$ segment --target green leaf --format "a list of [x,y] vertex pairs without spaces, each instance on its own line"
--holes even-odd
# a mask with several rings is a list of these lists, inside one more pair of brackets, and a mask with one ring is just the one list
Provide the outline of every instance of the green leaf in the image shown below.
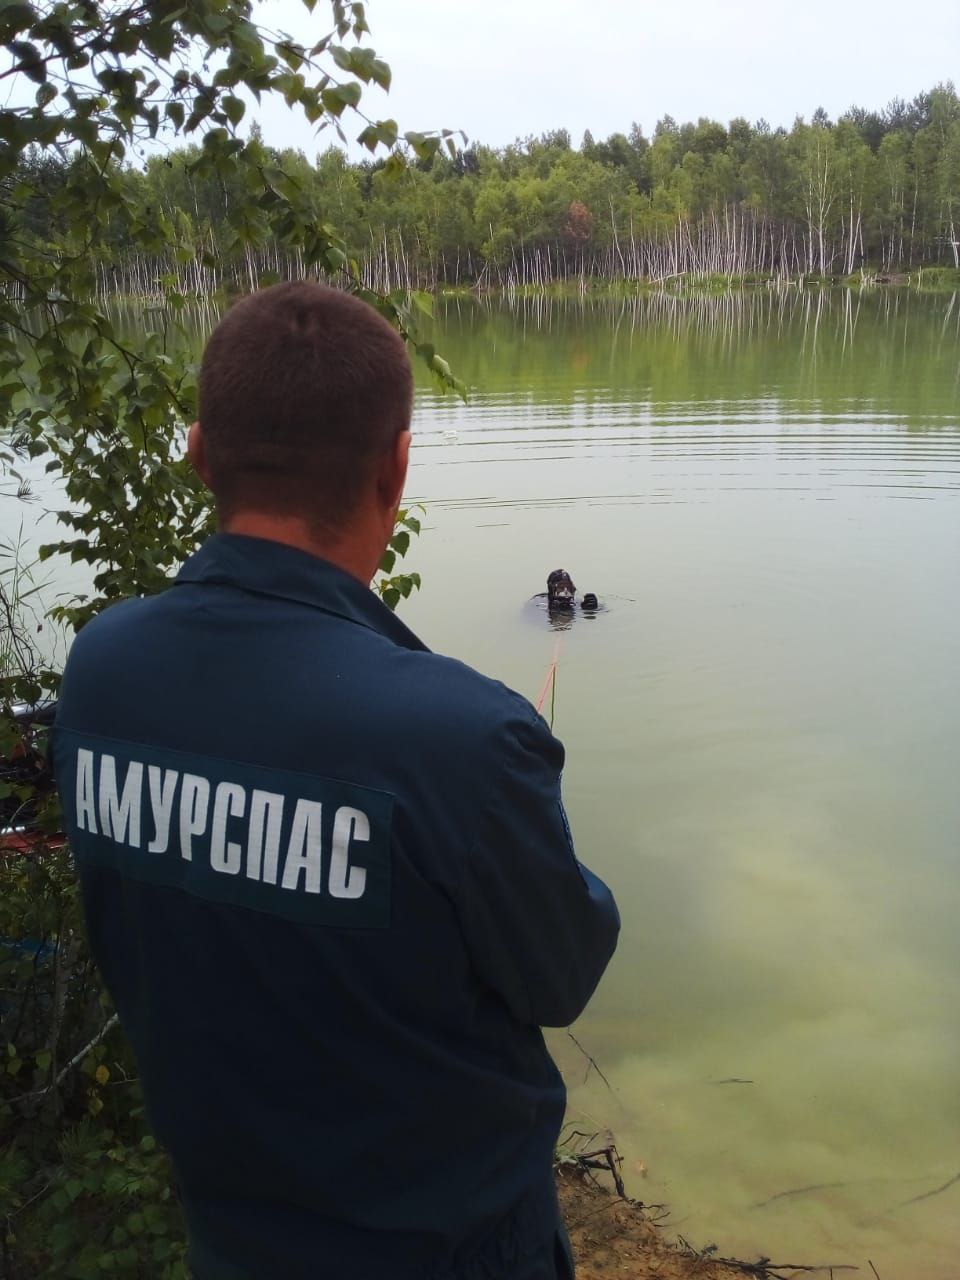
[[425,163],[432,161],[438,152],[440,145],[440,138],[435,135],[422,133],[414,131],[410,131],[404,134],[405,139],[411,147],[419,160]]
[[325,107],[335,115],[339,115],[345,107],[356,107],[361,100],[362,92],[360,85],[355,82],[349,82],[342,85],[323,90],[321,94],[321,99]]
[[5,43],[10,42],[15,35],[30,26],[38,17],[32,4],[15,0],[6,0],[0,7],[0,37]]
[[361,145],[365,146],[372,152],[381,144],[388,146],[395,145],[398,135],[398,126],[394,120],[384,120],[368,125],[357,138]]
[[395,179],[406,172],[408,167],[406,158],[400,151],[393,151],[385,162],[383,171],[386,177]]
[[361,3],[354,3],[350,5],[353,18],[353,30],[355,35],[359,37],[363,32],[370,32],[366,20],[364,5]]
[[416,308],[428,317],[432,318],[434,314],[434,300],[433,295],[424,291],[416,290],[412,290],[410,296],[412,301]]
[[275,86],[282,91],[286,104],[291,106],[297,103],[303,94],[306,87],[306,82],[304,77],[298,73],[288,72],[277,76],[274,82]]
[[238,125],[244,116],[246,109],[246,104],[239,98],[233,95],[224,95],[220,101],[220,105],[227,117],[234,126]]
[[275,47],[281,57],[292,70],[297,71],[303,65],[305,50],[302,46],[291,40],[285,40],[277,43]]
[[388,64],[382,60],[377,58],[372,61],[370,65],[371,75],[374,81],[385,90],[389,91],[392,80],[392,73]]
[[41,52],[35,45],[28,41],[13,40],[7,46],[9,50],[18,61],[17,69],[27,76],[32,81],[42,84],[46,79],[46,69]]

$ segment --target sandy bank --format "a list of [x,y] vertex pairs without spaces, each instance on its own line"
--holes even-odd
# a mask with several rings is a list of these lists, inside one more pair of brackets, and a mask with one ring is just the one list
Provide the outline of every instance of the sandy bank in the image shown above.
[[[784,1280],[801,1274],[796,1268],[772,1269],[762,1261],[752,1263],[716,1258],[693,1249],[681,1239],[673,1239],[668,1227],[657,1225],[657,1209],[622,1197],[575,1168],[557,1170],[557,1181],[560,1203],[572,1244],[577,1267],[577,1280],[663,1280],[730,1280],[751,1276],[759,1280]],[[808,1274],[814,1268],[803,1268]]]

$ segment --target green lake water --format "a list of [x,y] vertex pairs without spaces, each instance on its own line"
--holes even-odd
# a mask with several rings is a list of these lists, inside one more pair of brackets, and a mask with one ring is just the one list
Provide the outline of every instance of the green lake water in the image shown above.
[[[613,886],[624,918],[619,951],[575,1035],[604,1071],[610,1090],[562,1033],[550,1039],[570,1085],[571,1118],[582,1131],[613,1130],[633,1196],[670,1205],[672,1226],[698,1246],[795,1262],[849,1264],[912,1280],[955,1278],[960,1237],[960,1178],[960,1149],[960,606],[960,309],[949,295],[792,293],[619,303],[445,304],[435,341],[472,389],[468,408],[422,387],[409,493],[427,505],[424,535],[412,554],[425,585],[403,615],[429,642],[536,697],[560,636],[555,728],[568,750],[564,792],[580,855]],[[525,601],[557,566],[607,603],[608,612],[557,634]]]
[[[467,407],[421,383],[408,496],[426,504],[425,529],[406,563],[423,574],[423,591],[403,606],[403,618],[431,644],[536,697],[555,651],[559,659],[554,728],[568,748],[564,791],[580,856],[614,887],[624,921],[618,954],[574,1034],[604,1072],[609,1088],[563,1032],[549,1036],[570,1085],[570,1118],[582,1132],[613,1131],[632,1195],[671,1207],[669,1226],[699,1247],[790,1262],[875,1266],[884,1280],[955,1280],[960,1239],[960,684],[960,303],[949,295],[791,291],[683,299],[652,297],[626,302],[446,302],[431,336],[472,390]],[[556,632],[529,599],[558,566],[608,605],[605,613]],[[21,516],[9,503],[0,509],[0,534]],[[48,594],[79,585],[72,571],[51,584]],[[41,489],[27,522],[56,499]]]

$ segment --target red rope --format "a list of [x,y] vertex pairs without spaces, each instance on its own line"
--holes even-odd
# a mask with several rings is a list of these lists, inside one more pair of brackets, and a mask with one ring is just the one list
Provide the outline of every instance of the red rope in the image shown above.
[[536,711],[540,713],[551,685],[555,681],[559,658],[561,636],[558,635],[555,646],[553,657],[547,671],[544,683],[535,706]]

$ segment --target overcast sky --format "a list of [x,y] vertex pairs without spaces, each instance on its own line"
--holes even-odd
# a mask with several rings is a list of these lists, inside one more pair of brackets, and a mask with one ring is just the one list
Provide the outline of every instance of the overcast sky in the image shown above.
[[[960,67],[960,1],[928,0],[914,6],[890,0],[577,0],[366,0],[371,44],[394,70],[390,97],[371,90],[364,103],[370,115],[394,117],[403,129],[458,128],[477,140],[497,145],[564,126],[577,146],[586,127],[599,139],[638,122],[649,136],[661,115],[670,114],[679,122],[706,116],[725,122],[736,116],[789,126],[798,113],[808,117],[822,104],[832,119],[853,103],[879,109],[894,97],[910,98],[938,82],[957,78]],[[321,35],[329,20],[329,6],[320,0],[311,19],[299,0],[262,0],[258,17],[304,40]],[[277,145],[296,145],[312,155],[319,147],[310,127],[275,106],[261,116],[267,140]]]

